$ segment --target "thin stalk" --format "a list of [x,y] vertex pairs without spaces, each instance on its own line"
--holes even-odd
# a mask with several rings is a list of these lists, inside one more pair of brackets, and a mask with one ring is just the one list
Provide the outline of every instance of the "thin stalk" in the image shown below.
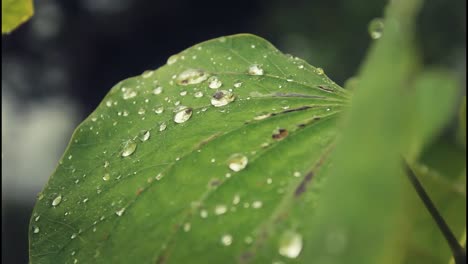
[[464,248],[460,245],[442,216],[440,214],[433,203],[421,184],[415,174],[406,161],[404,161],[404,166],[407,173],[408,178],[415,189],[418,195],[422,201],[441,231],[445,238],[451,250],[456,264],[461,264],[466,262],[466,252]]

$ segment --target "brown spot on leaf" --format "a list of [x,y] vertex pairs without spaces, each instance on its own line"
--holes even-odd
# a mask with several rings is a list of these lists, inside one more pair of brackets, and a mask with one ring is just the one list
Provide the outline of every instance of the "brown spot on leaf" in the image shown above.
[[272,136],[273,139],[277,140],[281,140],[285,138],[287,135],[288,137],[288,132],[287,130],[283,128],[278,128],[280,129],[275,130]]

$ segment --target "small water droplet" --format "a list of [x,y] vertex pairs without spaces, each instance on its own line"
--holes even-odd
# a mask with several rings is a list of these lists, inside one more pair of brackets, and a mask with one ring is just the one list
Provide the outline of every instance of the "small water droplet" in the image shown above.
[[105,161],[104,164],[104,168],[110,167],[108,166],[110,165],[109,161]]
[[257,209],[262,207],[263,203],[260,201],[254,201],[252,204],[252,208]]
[[140,115],[144,115],[146,111],[145,110],[144,108],[140,108],[138,111],[139,116]]
[[213,76],[208,79],[209,85],[208,83],[209,88],[213,89],[217,89],[222,86],[222,83],[217,76]]
[[209,74],[199,69],[187,69],[178,75],[176,79],[176,83],[180,85],[184,85],[197,84],[202,82],[206,80],[209,76]]
[[369,23],[368,30],[371,38],[374,39],[379,39],[382,37],[384,29],[384,23],[383,19],[379,18],[373,18]]
[[208,216],[208,212],[205,210],[201,210],[200,212],[200,216],[203,218],[207,218]]
[[242,82],[236,82],[236,84],[235,82],[233,86],[236,88],[238,88],[242,86]]
[[252,237],[248,236],[246,238],[245,236],[244,242],[247,244],[251,244],[253,241]]
[[125,212],[125,208],[121,208],[121,209],[115,212],[117,216],[122,216],[124,213]]
[[315,70],[318,75],[323,75],[324,74],[324,70],[321,68],[316,68]]
[[301,175],[302,174],[298,171],[295,171],[293,174],[294,177],[300,177]]
[[191,224],[189,223],[185,223],[183,227],[183,229],[185,232],[189,232],[191,229]]
[[302,64],[298,66],[299,69],[303,69],[304,68],[304,64],[303,66]]
[[122,157],[127,157],[133,154],[135,151],[137,147],[137,144],[132,140],[128,140],[123,144],[123,148],[121,154]]
[[285,257],[290,258],[294,258],[298,257],[302,249],[302,236],[298,233],[294,231],[287,231],[282,234],[282,235],[279,242],[279,254]]
[[199,91],[197,91],[194,95],[195,98],[199,98],[203,97],[203,92]]
[[288,131],[287,130],[282,128],[278,128],[273,131],[272,138],[276,140],[281,140],[285,138],[288,134]]
[[75,233],[73,233],[70,238],[73,239],[75,239],[77,236],[77,234]]
[[155,107],[154,111],[156,114],[160,114],[164,112],[164,107],[161,106],[156,108]]
[[267,179],[267,184],[271,184],[272,183],[272,179],[270,178]]
[[143,72],[141,76],[144,78],[148,78],[153,75],[154,71],[148,70],[147,70]]
[[227,212],[227,207],[224,205],[217,205],[216,204],[215,209],[214,211],[216,215],[221,215]]
[[153,94],[158,95],[162,93],[163,91],[163,87],[159,86],[154,89],[153,90]]
[[106,105],[107,107],[111,107],[113,102],[110,98],[109,100],[106,101]]
[[245,156],[239,153],[231,155],[231,156],[228,161],[228,165],[231,170],[237,172],[242,170],[247,166],[248,162],[248,158]]
[[234,101],[235,99],[235,95],[230,92],[225,90],[221,90],[214,93],[211,99],[211,104],[216,107],[219,107],[224,106]]
[[105,181],[111,180],[110,179],[110,174],[109,173],[105,173],[102,179]]
[[221,237],[221,241],[222,245],[227,246],[231,245],[233,240],[232,236],[230,234],[226,234]]
[[36,234],[40,232],[40,231],[39,227],[35,226],[33,230],[33,233]]
[[262,75],[264,74],[264,70],[263,69],[260,65],[256,64],[254,64],[250,66],[248,70],[248,74],[253,75]]
[[251,46],[252,50],[253,49],[256,47],[253,43]]
[[62,196],[60,195],[56,197],[52,202],[52,206],[56,207],[57,206],[61,203],[62,199]]
[[139,135],[139,139],[143,142],[148,140],[150,137],[150,131],[148,130],[143,130],[141,131],[140,131]]
[[90,199],[87,198],[86,197],[83,201],[83,203],[85,203]]
[[178,59],[178,55],[174,55],[170,56],[167,60],[167,64],[170,65],[174,64]]
[[240,200],[240,196],[237,194],[236,194],[233,199],[232,203],[235,205],[239,204]]
[[40,217],[41,216],[37,216],[35,219],[35,222],[39,221]]
[[123,99],[126,100],[133,98],[137,96],[137,92],[130,88],[127,89],[126,88],[124,92],[123,90]]
[[190,119],[190,116],[191,118],[193,112],[192,108],[190,108],[184,107],[183,109],[177,112],[174,116],[174,122],[179,123],[183,123]]
[[265,113],[267,114],[262,114],[254,117],[253,119],[256,120],[262,120],[267,118],[271,116],[271,114],[269,113]]

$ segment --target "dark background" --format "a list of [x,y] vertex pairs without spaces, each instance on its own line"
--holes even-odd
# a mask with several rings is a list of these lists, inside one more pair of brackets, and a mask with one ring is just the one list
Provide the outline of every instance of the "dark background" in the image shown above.
[[[213,1],[97,0],[35,0],[35,14],[31,20],[9,35],[2,36],[2,263],[28,263],[28,225],[36,194],[41,190],[62,154],[74,128],[95,108],[110,88],[120,80],[163,65],[169,56],[202,41],[224,35],[239,33],[253,33],[265,38],[284,52],[303,58],[313,65],[324,68],[328,76],[341,85],[356,73],[371,40],[368,33],[368,23],[373,18],[383,16],[384,0],[327,0],[317,1],[241,0],[234,2]],[[419,18],[417,33],[417,39],[423,60],[426,64],[446,66],[458,72],[463,84],[466,77],[466,2],[462,0],[431,0],[426,2]]]

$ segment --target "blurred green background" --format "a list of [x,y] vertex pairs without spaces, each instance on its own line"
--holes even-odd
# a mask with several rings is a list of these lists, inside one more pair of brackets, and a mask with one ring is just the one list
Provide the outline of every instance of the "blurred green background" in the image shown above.
[[[371,42],[368,31],[368,24],[371,19],[382,16],[386,1],[343,0],[315,1],[243,0],[227,4],[219,1],[185,1],[181,0],[163,1],[137,0],[44,0],[35,2],[35,13],[32,19],[10,35],[2,36],[2,243],[2,260],[6,263],[28,263],[27,243],[28,221],[36,196],[47,180],[64,150],[73,130],[97,105],[110,88],[120,80],[163,65],[169,56],[196,43],[219,36],[245,32],[256,34],[269,40],[282,51],[304,59],[314,66],[323,68],[330,78],[341,85],[356,73]],[[466,1],[426,0],[418,19],[417,38],[419,51],[426,65],[442,65],[456,71],[461,85],[460,97],[466,93]],[[445,165],[442,157],[460,157],[450,150],[438,157],[423,156],[442,171]],[[445,135],[436,143],[445,146],[454,145],[453,127],[447,127]]]

